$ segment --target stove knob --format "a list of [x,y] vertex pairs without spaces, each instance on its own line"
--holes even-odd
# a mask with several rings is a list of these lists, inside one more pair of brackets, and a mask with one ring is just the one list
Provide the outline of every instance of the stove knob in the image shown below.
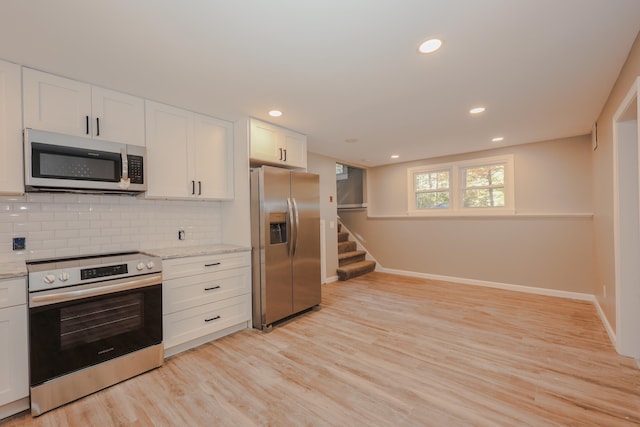
[[148,261],[146,266],[147,266],[148,269],[152,269],[156,266],[155,265],[153,261]]
[[61,272],[59,276],[59,280],[63,282],[69,280],[70,276],[68,272]]
[[48,284],[51,284],[55,282],[56,278],[54,274],[47,274],[43,277],[43,281]]
[[139,271],[143,270],[145,266],[144,263],[140,262],[139,262],[136,267]]

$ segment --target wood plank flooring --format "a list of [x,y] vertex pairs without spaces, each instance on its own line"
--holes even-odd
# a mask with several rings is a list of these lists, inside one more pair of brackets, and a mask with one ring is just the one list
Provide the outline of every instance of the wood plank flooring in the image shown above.
[[377,273],[323,286],[322,309],[306,314],[267,333],[249,329],[173,357],[164,366],[35,418],[25,413],[5,421],[2,427],[27,426],[623,426],[640,425],[640,371],[633,360],[616,355],[592,303]]

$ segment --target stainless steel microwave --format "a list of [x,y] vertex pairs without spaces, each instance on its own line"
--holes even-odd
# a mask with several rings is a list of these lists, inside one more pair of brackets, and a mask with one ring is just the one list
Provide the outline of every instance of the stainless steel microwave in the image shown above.
[[96,193],[138,193],[146,190],[145,170],[146,166],[145,159],[146,151],[144,147],[44,131],[27,128],[24,132],[25,184],[26,191],[62,191]]

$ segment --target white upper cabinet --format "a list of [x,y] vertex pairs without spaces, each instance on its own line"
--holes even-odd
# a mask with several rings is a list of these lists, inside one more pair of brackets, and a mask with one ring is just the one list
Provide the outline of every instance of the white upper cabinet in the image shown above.
[[187,148],[192,130],[190,119],[191,113],[177,108],[149,101],[146,101],[146,115],[147,177],[147,197],[174,198],[182,198],[191,194],[190,181],[190,175]]
[[306,136],[268,123],[253,119],[250,119],[250,158],[253,163],[262,163],[295,168],[307,168],[307,163]]
[[90,137],[141,146],[145,145],[144,128],[144,103],[143,99],[97,87],[84,83],[38,71],[24,68],[23,74],[24,123],[25,127],[73,135]]
[[148,188],[146,194],[148,198],[226,200],[234,198],[233,185],[233,124],[228,122],[162,104],[146,101],[146,125],[148,166],[147,165]]
[[92,108],[93,122],[92,124],[93,136],[95,138],[135,145],[145,146],[144,105],[144,100],[139,98],[118,92],[94,86],[92,89]]
[[24,192],[22,134],[20,76],[20,66],[0,60],[0,194],[20,194]]
[[198,180],[198,196],[210,199],[234,199],[234,184],[233,123],[194,113],[194,141],[187,147],[191,150],[190,157],[193,162],[193,179]]

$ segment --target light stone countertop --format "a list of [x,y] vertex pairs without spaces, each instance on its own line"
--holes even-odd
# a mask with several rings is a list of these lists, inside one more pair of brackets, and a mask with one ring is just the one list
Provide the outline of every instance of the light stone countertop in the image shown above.
[[251,247],[221,244],[219,245],[191,246],[192,247],[184,246],[185,247],[179,246],[167,248],[147,249],[141,250],[146,254],[159,257],[163,259],[169,259],[195,256],[212,255],[251,251]]
[[27,272],[26,265],[24,261],[14,261],[10,262],[0,262],[0,279],[17,277],[26,276]]

